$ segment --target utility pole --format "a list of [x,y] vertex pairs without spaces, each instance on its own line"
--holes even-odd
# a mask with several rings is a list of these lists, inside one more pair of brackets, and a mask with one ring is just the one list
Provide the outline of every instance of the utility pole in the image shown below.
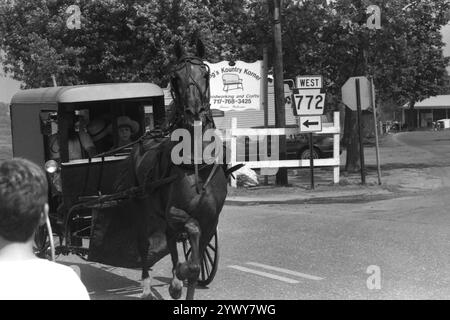
[[[273,8],[274,55],[273,61],[274,69],[274,82],[275,104],[275,126],[278,128],[285,128],[285,115],[284,92],[283,64],[281,18],[281,0],[273,0],[273,6],[268,6]],[[287,168],[279,168],[276,178],[277,185],[288,185]],[[279,156],[280,160],[286,160],[286,137],[282,134],[279,138]]]
[[[263,45],[263,58],[262,85],[262,97],[264,113],[264,128],[268,128],[269,124],[268,117],[268,49],[267,45]],[[268,176],[264,174],[264,185],[268,185]],[[265,143],[269,144],[269,140],[268,137]]]

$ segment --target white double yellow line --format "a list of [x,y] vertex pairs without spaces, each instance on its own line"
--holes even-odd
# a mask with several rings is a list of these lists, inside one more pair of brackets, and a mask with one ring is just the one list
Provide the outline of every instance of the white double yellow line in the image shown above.
[[[255,266],[261,268],[282,273],[291,275],[311,280],[318,281],[323,280],[324,278],[295,271],[263,264],[254,262],[246,262],[247,265]],[[254,274],[258,275],[277,280],[288,283],[293,284],[299,283],[299,281],[297,280],[281,276],[275,274],[257,270],[249,268],[236,265],[230,265],[228,267],[245,272]]]

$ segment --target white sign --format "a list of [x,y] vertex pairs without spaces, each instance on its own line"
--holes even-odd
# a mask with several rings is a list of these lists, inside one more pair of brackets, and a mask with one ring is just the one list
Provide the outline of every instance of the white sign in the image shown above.
[[322,131],[322,123],[321,116],[300,116],[299,119],[299,124],[300,132],[317,132]]
[[210,75],[211,109],[216,109],[224,111],[238,111],[250,109],[259,110],[261,101],[261,85],[262,61],[257,61],[253,63],[248,63],[241,61],[237,61],[232,65],[227,61],[223,61],[218,63],[211,63],[205,62],[210,67]]
[[361,110],[365,110],[371,107],[371,101],[370,82],[364,75],[359,77],[352,77],[348,79],[341,89],[342,93],[342,102],[350,108],[351,110],[356,111],[357,109],[357,97],[356,80],[359,80],[359,94],[360,98]]
[[324,111],[325,98],[325,94],[320,92],[320,90],[295,90],[299,92],[293,94],[295,107],[294,110],[297,115],[322,115]]
[[297,76],[296,79],[296,88],[299,89],[321,89],[322,87],[322,76]]

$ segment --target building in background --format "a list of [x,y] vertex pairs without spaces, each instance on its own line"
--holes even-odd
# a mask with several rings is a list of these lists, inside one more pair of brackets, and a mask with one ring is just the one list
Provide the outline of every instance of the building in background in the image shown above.
[[402,119],[406,119],[411,116],[413,120],[414,118],[415,128],[430,128],[433,126],[433,122],[443,119],[449,119],[450,115],[450,95],[439,95],[428,98],[416,103],[413,110],[409,110],[408,105],[404,105],[402,108],[402,112],[403,114]]

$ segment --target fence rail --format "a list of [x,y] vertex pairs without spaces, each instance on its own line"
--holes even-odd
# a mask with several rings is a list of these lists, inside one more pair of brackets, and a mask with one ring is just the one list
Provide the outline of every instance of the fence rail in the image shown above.
[[[271,136],[290,135],[302,133],[298,128],[267,128],[257,129],[237,128],[237,118],[232,118],[231,128],[230,132],[231,136],[231,165],[243,163],[250,168],[269,168],[292,167],[310,167],[310,159],[274,160],[252,161],[237,161],[237,141],[238,137],[247,136]],[[316,132],[315,134],[333,134],[333,158],[314,159],[313,162],[314,167],[325,167],[329,166],[333,167],[333,183],[339,183],[340,169],[340,123],[339,112],[334,112],[334,117],[332,126],[323,126],[322,132]],[[237,187],[237,180],[232,178],[231,183],[231,187]]]

